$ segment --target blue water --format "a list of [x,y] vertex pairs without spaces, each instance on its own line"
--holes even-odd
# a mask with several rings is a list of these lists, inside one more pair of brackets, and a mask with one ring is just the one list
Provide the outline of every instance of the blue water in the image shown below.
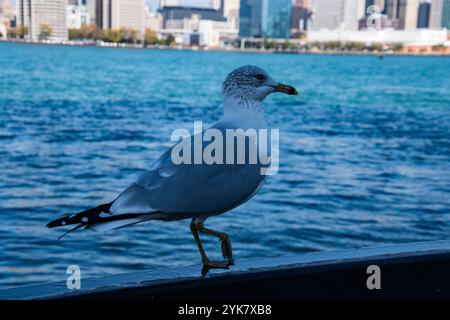
[[[112,199],[146,169],[170,143],[170,133],[177,128],[190,128],[197,119],[211,124],[221,115],[220,85],[227,73],[237,66],[252,63],[264,68],[280,81],[296,86],[302,92],[299,97],[275,95],[267,99],[266,108],[272,126],[280,129],[280,170],[251,201],[227,214],[208,219],[207,226],[228,232],[232,240],[236,260],[299,253],[450,238],[450,59],[437,57],[387,57],[383,60],[368,56],[328,56],[139,50],[9,44],[1,43],[0,49],[0,288],[66,279],[66,266],[74,264],[80,265],[83,277],[198,263],[200,259],[188,227],[189,221],[148,223],[106,234],[84,231],[72,234],[62,241],[56,241],[61,230],[43,228],[47,222],[63,213],[76,212]],[[218,258],[220,250],[216,239],[205,237],[206,249],[211,256]]]

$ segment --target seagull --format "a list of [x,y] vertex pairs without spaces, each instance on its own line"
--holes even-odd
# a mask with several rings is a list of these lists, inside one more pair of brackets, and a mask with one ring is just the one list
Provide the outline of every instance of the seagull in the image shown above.
[[[142,174],[114,200],[75,214],[67,214],[47,224],[47,228],[75,225],[75,227],[63,234],[60,239],[67,234],[80,228],[107,231],[152,220],[172,221],[191,218],[190,228],[201,256],[203,268],[228,268],[233,262],[231,242],[227,234],[205,227],[204,222],[208,217],[222,214],[235,208],[246,202],[258,192],[268,176],[261,174],[262,163],[250,164],[217,162],[210,164],[174,163],[173,159],[174,149],[182,146],[193,147],[197,138],[193,135],[180,140],[159,157],[150,169]],[[262,101],[269,95],[276,92],[292,95],[299,94],[294,87],[277,82],[264,70],[256,66],[248,65],[237,68],[229,73],[222,85],[223,105],[224,112],[220,120],[209,128],[223,134],[230,129],[269,129]],[[219,237],[224,260],[210,260],[206,254],[200,239],[200,233]],[[201,147],[206,148],[203,141]]]

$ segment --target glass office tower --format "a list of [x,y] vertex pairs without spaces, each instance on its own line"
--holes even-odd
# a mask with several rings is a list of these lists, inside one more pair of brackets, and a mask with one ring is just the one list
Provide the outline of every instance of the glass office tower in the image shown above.
[[287,39],[290,38],[291,24],[291,20],[292,0],[262,0],[262,17],[261,22],[262,30],[262,34],[264,38],[283,38]]
[[240,24],[239,33],[240,37],[251,38],[290,38],[291,22],[292,0],[241,0],[240,7]]

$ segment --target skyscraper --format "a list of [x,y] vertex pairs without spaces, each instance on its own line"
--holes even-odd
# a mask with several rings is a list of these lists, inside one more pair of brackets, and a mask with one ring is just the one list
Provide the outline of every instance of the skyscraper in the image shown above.
[[332,30],[335,29],[354,30],[358,30],[358,22],[364,15],[365,0],[311,0],[311,10],[313,14],[312,19],[311,26],[313,30],[328,29]]
[[113,29],[128,28],[138,32],[138,37],[142,38],[144,33],[146,12],[145,9],[145,0],[96,0],[96,24],[103,29]]
[[388,17],[391,19],[397,19],[399,16],[398,12],[399,10],[399,4],[400,6],[399,0],[386,0],[385,2],[384,11],[383,13]]
[[384,12],[393,23],[393,25],[396,29],[409,30],[417,28],[417,22],[419,6],[419,0],[385,0],[385,8]]
[[12,0],[0,0],[0,38],[6,38],[7,34],[7,29],[11,26],[11,22],[14,18],[14,12],[12,8],[11,1]]
[[443,5],[442,18],[441,23],[442,27],[447,28],[449,31],[450,29],[450,0],[444,0]]
[[2,16],[9,17],[13,15],[14,14],[13,11],[11,0],[0,0],[0,13]]
[[224,3],[223,10],[223,14],[225,18],[232,23],[232,24],[235,29],[239,29],[239,16],[240,4],[240,0],[225,0]]
[[261,28],[263,37],[268,38],[290,38],[291,21],[290,20],[291,18],[292,0],[262,0],[262,11]]
[[160,0],[159,7],[160,8],[166,7],[170,7],[179,6],[180,5],[179,0]]
[[222,0],[210,0],[210,7],[214,9],[219,10],[222,4],[222,2],[221,4]]
[[430,11],[430,15],[429,28],[434,29],[438,29],[442,28],[443,7],[444,0],[432,0],[431,5]]
[[291,32],[293,33],[297,33],[308,30],[308,23],[310,11],[309,10],[309,0],[296,0],[292,8],[291,19]]
[[366,17],[368,14],[368,9],[370,6],[374,6],[378,7],[379,12],[382,13],[383,13],[386,3],[385,5],[385,0],[365,0],[364,10]]
[[430,10],[431,4],[428,2],[423,2],[419,4],[418,14],[417,23],[417,28],[429,28]]
[[29,38],[34,41],[44,38],[55,40],[67,40],[68,36],[67,23],[67,0],[17,0],[18,21],[19,25],[28,27]]
[[290,25],[292,2],[291,0],[241,0],[240,6],[239,29],[239,37],[289,38],[290,36]]
[[86,0],[86,4],[87,12],[89,16],[89,20],[88,24],[95,24],[96,18],[95,20],[96,8],[96,0]]
[[241,0],[240,3],[239,29],[239,36],[248,38],[253,37],[257,38],[262,37],[261,21],[262,17],[262,5],[261,0]]
[[417,28],[417,24],[419,8],[419,0],[401,0],[400,2],[403,9],[403,5],[404,7],[404,14],[400,16],[400,28],[406,30],[410,30],[415,29]]
[[69,4],[67,8],[67,25],[68,29],[79,29],[84,25],[88,25],[90,22],[90,17],[87,8],[85,0],[78,0],[80,1],[74,0],[76,1],[69,1]]

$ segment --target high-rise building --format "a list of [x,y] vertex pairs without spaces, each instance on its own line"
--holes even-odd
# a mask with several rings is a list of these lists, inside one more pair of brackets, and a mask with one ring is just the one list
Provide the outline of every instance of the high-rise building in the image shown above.
[[444,1],[445,0],[432,0],[431,2],[430,15],[429,28],[434,29],[438,29],[442,28],[443,7]]
[[88,24],[95,24],[96,18],[95,20],[96,6],[96,0],[85,0],[86,2],[86,7],[89,18],[89,20]]
[[0,0],[0,18],[3,19],[8,22],[13,19],[15,14],[14,11],[11,0]]
[[365,0],[364,10],[364,14],[365,16],[369,16],[372,12],[371,9],[369,12],[369,7],[374,6],[376,7],[378,13],[383,13],[383,12],[385,9],[385,0]]
[[143,37],[146,21],[145,22],[146,14],[146,7],[145,0],[96,0],[96,24],[103,29],[117,29],[126,28],[134,30],[138,32],[138,39]]
[[262,37],[261,21],[262,17],[262,5],[261,0],[241,0],[240,3],[239,31],[239,36],[246,38],[258,38]]
[[7,36],[7,31],[10,26],[11,28],[11,22],[13,21],[14,17],[14,11],[12,7],[11,0],[0,0],[0,39],[2,38],[6,38]]
[[240,4],[240,0],[224,0],[223,7],[223,14],[226,19],[231,23],[234,29],[239,29],[239,16]]
[[184,24],[184,20],[188,19],[189,20],[194,16],[201,20],[208,20],[224,22],[228,20],[224,17],[223,10],[223,0],[222,0],[220,8],[217,10],[213,8],[190,7],[180,6],[168,6],[158,9],[159,13],[163,16],[163,29],[172,29],[177,26],[175,29]]
[[210,3],[211,8],[218,10],[221,8],[221,2],[223,1],[219,0],[210,0],[211,5]]
[[292,0],[241,0],[240,6],[239,29],[239,33],[240,37],[253,37],[258,38],[262,37],[267,38],[289,38],[291,25],[290,21],[291,17]]
[[175,7],[180,5],[180,1],[178,0],[160,0],[159,4],[159,8],[161,9],[165,7]]
[[18,24],[28,28],[28,37],[34,41],[45,38],[53,40],[67,40],[68,36],[67,23],[67,0],[17,0]]
[[384,12],[387,16],[392,22],[393,27],[397,29],[408,30],[415,29],[417,26],[417,22],[419,6],[419,0],[385,0],[385,7]]
[[398,13],[399,9],[399,4],[400,6],[399,0],[385,0],[385,4],[383,13],[388,17],[392,19],[397,19],[399,15]]
[[441,24],[443,28],[448,28],[446,29],[450,30],[450,0],[444,0],[443,4],[442,17]]
[[307,30],[308,30],[308,23],[310,11],[309,10],[309,0],[296,0],[293,5],[292,9],[291,18],[291,33],[294,34],[303,32]]
[[291,18],[292,0],[263,0],[262,11],[262,18],[261,22],[262,36],[265,38],[290,38],[291,21],[290,20]]
[[375,0],[365,0],[365,10],[366,8],[365,12],[367,12],[367,8],[369,8],[371,6],[375,5]]
[[94,19],[95,22],[94,22],[97,26],[99,28],[103,28],[103,0],[93,0],[91,1],[95,1],[94,10],[95,10]]
[[224,15],[227,16],[229,16],[237,13],[237,17],[239,14],[240,4],[240,0],[224,0],[223,4],[224,8],[223,6]]
[[[365,0],[365,2],[360,10],[361,10],[359,22],[359,30],[364,30],[372,28],[380,28],[391,27],[392,20],[387,19],[385,7],[385,0]],[[377,17],[375,20],[373,19],[374,15]]]
[[158,13],[151,12],[148,10],[146,10],[146,29],[149,29],[156,32],[160,32],[162,30],[163,26],[163,20],[162,15],[161,15]]
[[404,11],[404,16],[400,16],[400,28],[406,30],[412,30],[417,28],[418,15],[419,9],[419,0],[401,0],[401,6],[405,8]]
[[67,29],[77,29],[81,28],[81,26],[90,24],[90,18],[87,9],[85,0],[80,0],[82,1],[77,1],[69,2],[69,5],[67,7]]
[[3,17],[11,18],[14,14],[14,12],[11,0],[0,0],[0,15]]
[[312,30],[329,29],[358,30],[358,21],[364,17],[365,0],[311,0],[311,9],[312,13],[311,26]]
[[421,2],[419,5],[417,23],[417,28],[428,28],[429,26],[430,12],[431,4],[428,2]]

